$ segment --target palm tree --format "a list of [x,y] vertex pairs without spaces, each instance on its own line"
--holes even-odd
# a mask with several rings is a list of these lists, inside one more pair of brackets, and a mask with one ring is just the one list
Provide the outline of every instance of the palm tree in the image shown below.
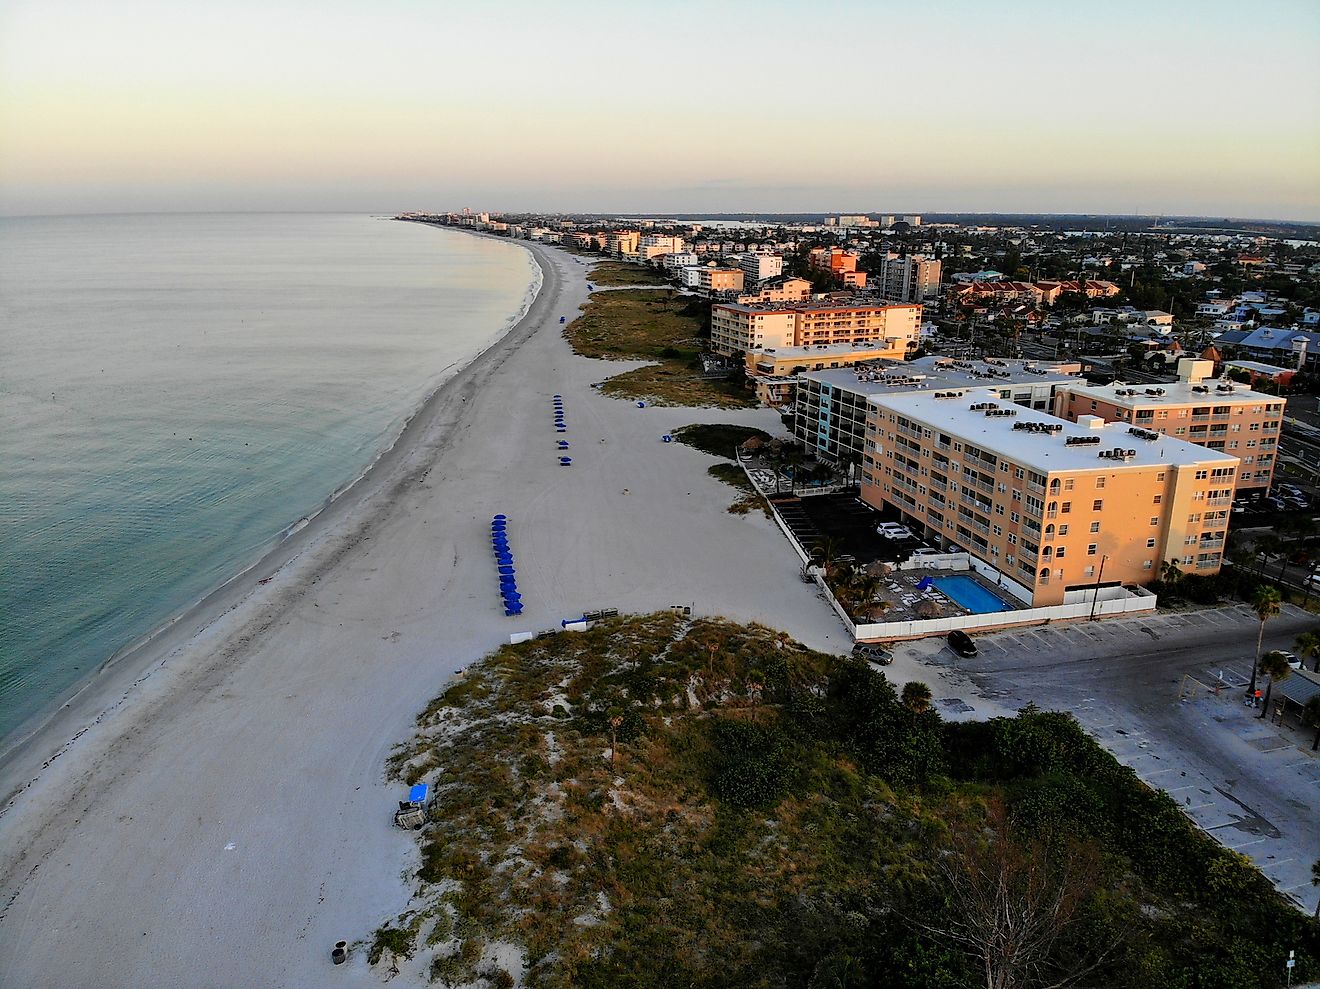
[[[1311,869],[1312,881],[1312,886],[1320,886],[1320,859],[1317,859],[1312,865]],[[1320,901],[1318,901],[1314,916],[1315,919],[1320,919]]]
[[932,698],[931,689],[925,683],[913,681],[905,684],[901,693],[902,704],[914,713],[920,714],[929,709]]
[[1257,718],[1265,718],[1268,712],[1273,683],[1287,678],[1292,672],[1284,654],[1278,651],[1271,651],[1262,658],[1259,665],[1261,674],[1269,677],[1261,713]]
[[1170,587],[1176,585],[1185,574],[1173,557],[1163,563],[1161,569],[1161,578],[1164,583]]
[[1298,636],[1295,641],[1295,648],[1300,656],[1313,658],[1315,671],[1320,673],[1320,635],[1315,632],[1306,632]]
[[853,584],[857,602],[857,618],[870,618],[874,610],[875,599],[879,593],[883,583],[882,579],[877,575],[860,570]]
[[1268,533],[1257,538],[1253,544],[1257,567],[1263,574],[1265,566],[1266,558],[1278,552],[1281,544],[1279,538],[1272,534]]
[[1251,597],[1250,605],[1260,622],[1257,645],[1248,692],[1249,697],[1255,693],[1265,623],[1271,618],[1277,617],[1281,612],[1281,595],[1278,589],[1269,585],[1259,585]]
[[1316,728],[1316,733],[1312,747],[1312,751],[1320,750],[1320,694],[1310,698],[1303,709],[1302,718],[1305,724]]
[[842,541],[837,537],[830,537],[822,538],[813,548],[813,555],[819,552],[821,559],[820,566],[827,576],[831,571],[836,558],[843,547]]

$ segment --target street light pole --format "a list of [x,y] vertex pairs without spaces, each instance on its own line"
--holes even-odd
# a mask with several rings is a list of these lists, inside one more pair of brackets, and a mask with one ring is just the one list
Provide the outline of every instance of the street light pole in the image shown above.
[[1105,564],[1108,558],[1107,555],[1102,555],[1101,563],[1097,577],[1089,620],[1093,621],[1096,620],[1096,612],[1098,604],[1098,595],[1103,574]]

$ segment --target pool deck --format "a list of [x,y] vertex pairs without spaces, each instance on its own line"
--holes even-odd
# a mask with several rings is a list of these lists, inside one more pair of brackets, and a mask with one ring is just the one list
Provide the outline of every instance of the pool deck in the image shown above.
[[[918,586],[925,577],[936,579],[953,576],[963,576],[973,581],[986,591],[1010,605],[1015,604],[1011,596],[974,571],[955,571],[931,569],[890,570],[882,564],[873,564],[865,568],[870,572],[882,574],[883,583],[876,600],[872,621],[895,622],[962,616],[975,613],[960,605],[937,587],[932,587],[925,591],[918,590]],[[1028,607],[1019,603],[1017,607]]]

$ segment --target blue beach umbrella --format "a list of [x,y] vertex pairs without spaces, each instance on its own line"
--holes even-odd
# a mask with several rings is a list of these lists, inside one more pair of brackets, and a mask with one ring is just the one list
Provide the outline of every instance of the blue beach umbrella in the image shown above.
[[492,521],[507,521],[507,516],[503,514],[498,514],[492,517]]
[[498,572],[501,576],[513,576],[516,572],[515,568],[511,565],[502,565],[497,568]]

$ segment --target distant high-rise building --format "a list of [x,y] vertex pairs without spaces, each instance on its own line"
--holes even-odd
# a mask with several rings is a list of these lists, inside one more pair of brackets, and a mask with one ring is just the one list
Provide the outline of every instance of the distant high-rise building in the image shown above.
[[884,298],[910,302],[923,302],[938,297],[942,262],[919,255],[904,257],[888,252],[881,261],[871,284]]
[[744,254],[739,264],[745,274],[745,284],[752,285],[771,278],[776,278],[782,275],[784,262],[783,257],[776,254],[759,252]]

